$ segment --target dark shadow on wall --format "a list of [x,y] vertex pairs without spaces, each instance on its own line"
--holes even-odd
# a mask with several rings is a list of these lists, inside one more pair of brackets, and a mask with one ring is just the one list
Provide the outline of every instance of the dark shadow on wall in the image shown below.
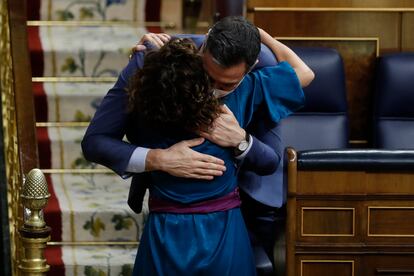
[[215,21],[219,20],[227,16],[242,16],[243,14],[244,4],[245,0],[216,0],[216,8]]
[[[10,255],[11,257],[10,246],[10,241],[9,224],[8,213],[7,190],[7,183],[5,163],[4,150],[4,138],[3,127],[0,127],[0,220],[1,224],[0,233],[0,276],[7,276],[11,275],[11,262]],[[0,122],[3,122],[2,113],[2,106],[0,109]]]

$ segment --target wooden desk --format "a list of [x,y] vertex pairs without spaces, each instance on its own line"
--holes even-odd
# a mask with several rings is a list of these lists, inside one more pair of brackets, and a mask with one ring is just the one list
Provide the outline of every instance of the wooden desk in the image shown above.
[[406,170],[400,171],[394,168],[388,171],[374,167],[370,169],[365,166],[349,169],[336,165],[329,168],[302,168],[299,155],[299,165],[297,154],[293,149],[287,149],[288,163],[287,244],[287,275],[347,276],[356,275],[366,276],[375,275],[414,275],[414,170]]

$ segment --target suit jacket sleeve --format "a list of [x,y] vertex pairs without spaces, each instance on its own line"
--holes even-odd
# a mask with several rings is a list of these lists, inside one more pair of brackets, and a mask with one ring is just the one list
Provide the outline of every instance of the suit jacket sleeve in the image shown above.
[[269,175],[275,172],[280,164],[283,148],[281,141],[279,124],[271,122],[270,119],[266,118],[267,115],[263,108],[259,108],[253,121],[249,125],[246,130],[253,136],[253,143],[251,149],[243,159],[241,169],[254,172],[259,175]]
[[142,66],[143,59],[140,55],[144,53],[136,53],[130,61],[128,65],[123,70],[113,88],[111,88],[103,99],[94,116],[90,124],[82,141],[82,148],[84,156],[87,160],[101,164],[111,169],[121,176],[126,176],[125,170],[132,154],[137,146],[122,140],[126,133],[128,120],[127,111],[127,95],[125,89],[127,86],[129,78]]

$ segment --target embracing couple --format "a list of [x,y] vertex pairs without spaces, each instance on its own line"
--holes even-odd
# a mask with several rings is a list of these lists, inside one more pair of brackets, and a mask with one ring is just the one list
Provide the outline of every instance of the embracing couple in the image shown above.
[[[150,193],[149,206],[150,212],[138,249],[133,275],[256,275],[252,244],[263,246],[271,261],[277,223],[277,211],[284,203],[283,182],[277,175],[283,150],[280,139],[278,122],[304,105],[303,88],[313,80],[314,74],[304,62],[290,49],[241,17],[227,17],[215,24],[205,37],[196,36],[193,41],[185,36],[174,37],[164,34],[147,34],[141,40],[134,55],[100,105],[82,141],[82,148],[87,159],[109,167],[122,177],[133,176],[128,203],[134,211],[141,212],[143,194],[148,187]],[[269,48],[261,49],[261,42]],[[126,134],[128,142],[122,140]],[[157,49],[149,50],[150,45]]]

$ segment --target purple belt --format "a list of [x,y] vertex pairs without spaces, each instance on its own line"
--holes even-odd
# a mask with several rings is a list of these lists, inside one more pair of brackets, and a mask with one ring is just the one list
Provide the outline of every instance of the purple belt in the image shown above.
[[169,201],[154,197],[150,197],[149,202],[149,208],[150,212],[164,213],[195,214],[202,214],[214,212],[223,211],[229,210],[240,206],[241,202],[239,194],[239,189],[237,188],[228,194],[218,198],[195,203],[189,204],[185,204]]

